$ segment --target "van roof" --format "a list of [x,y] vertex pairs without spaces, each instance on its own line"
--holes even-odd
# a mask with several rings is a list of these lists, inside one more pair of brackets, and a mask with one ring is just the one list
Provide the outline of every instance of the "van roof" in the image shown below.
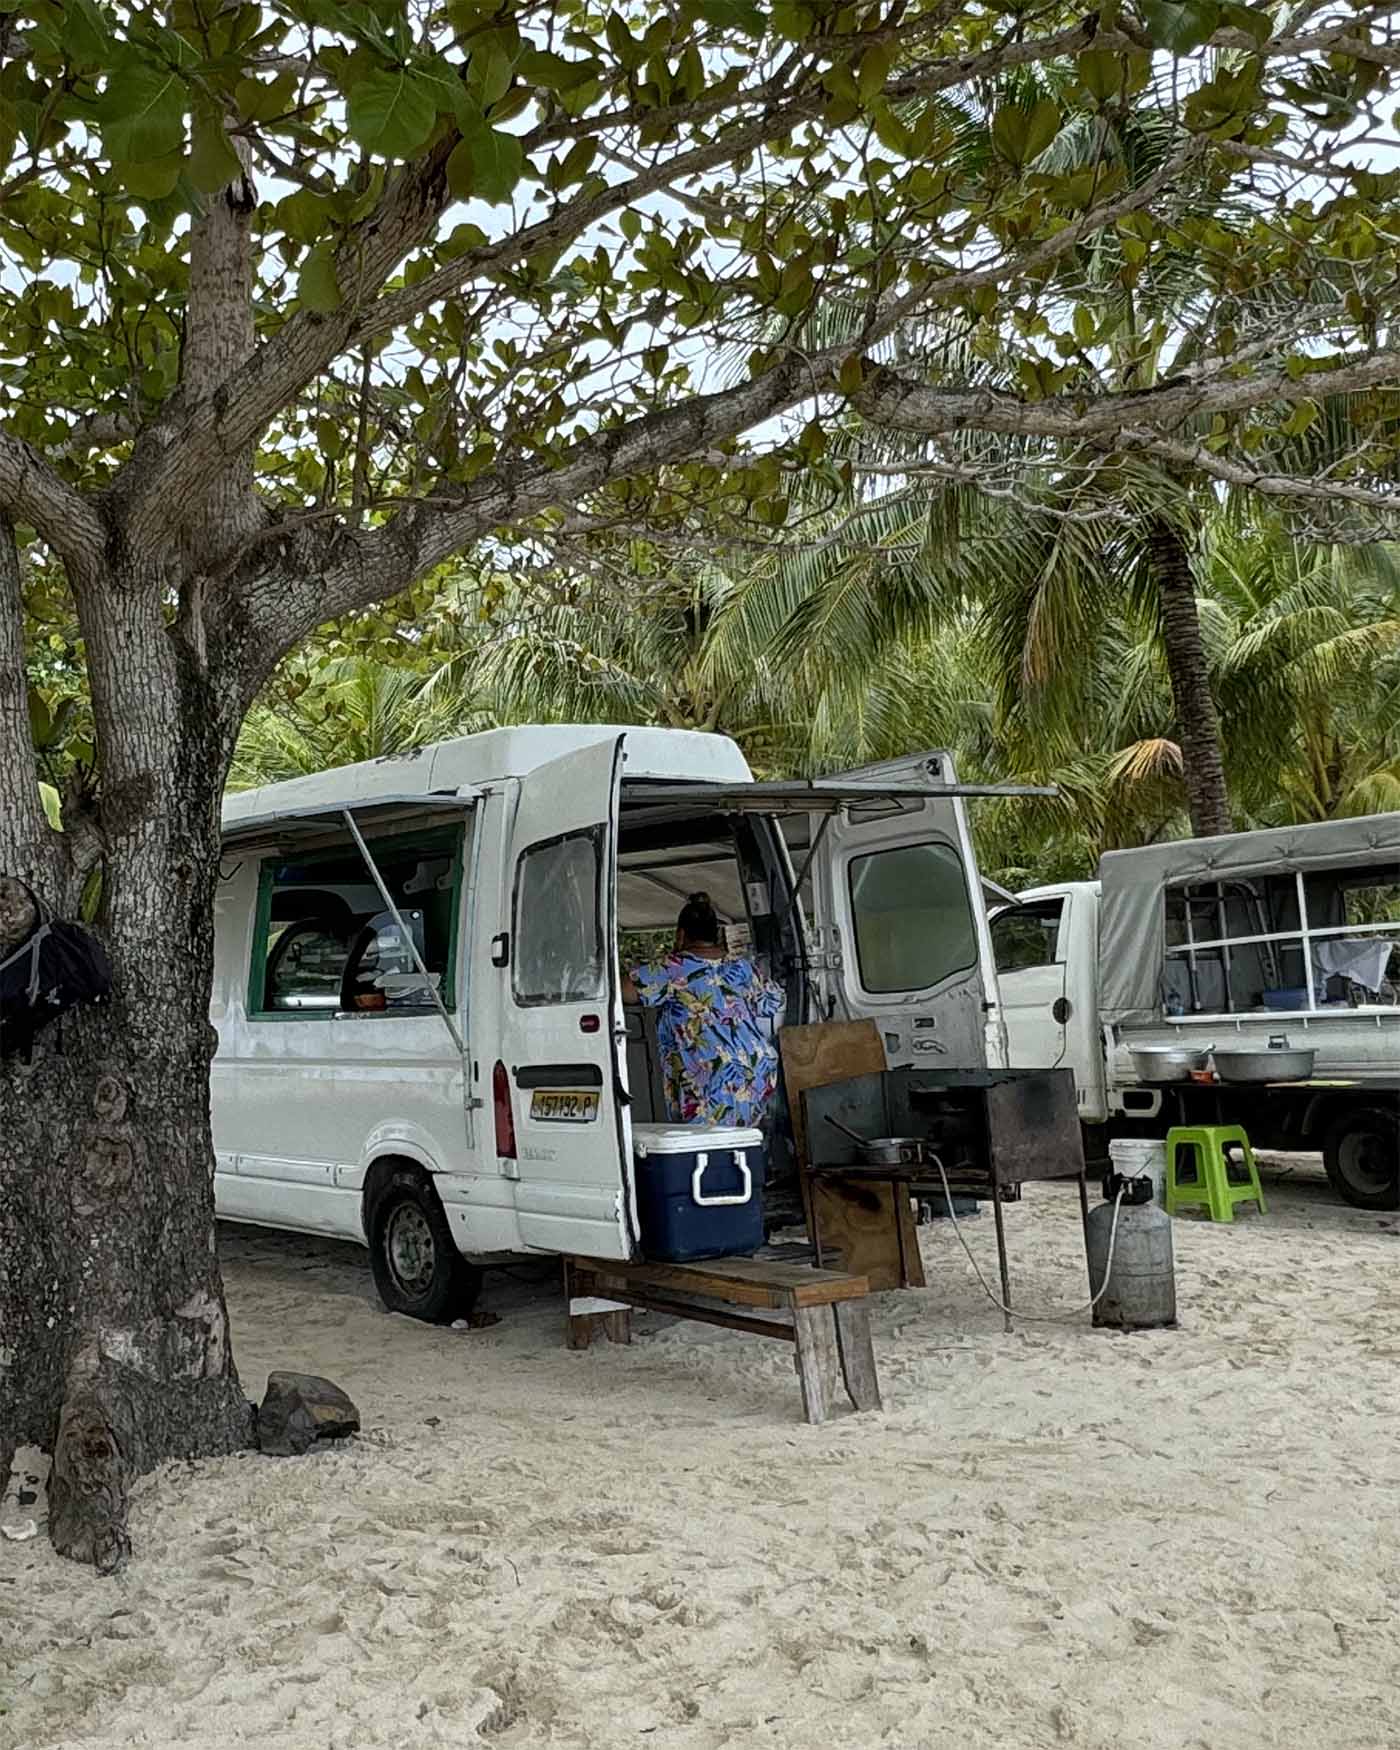
[[721,782],[749,782],[753,774],[736,743],[722,735],[682,730],[606,725],[558,724],[507,727],[445,741],[407,754],[348,765],[266,786],[227,794],[222,807],[226,827],[248,817],[302,807],[454,791],[523,775],[561,756],[625,735],[627,739],[627,778]]

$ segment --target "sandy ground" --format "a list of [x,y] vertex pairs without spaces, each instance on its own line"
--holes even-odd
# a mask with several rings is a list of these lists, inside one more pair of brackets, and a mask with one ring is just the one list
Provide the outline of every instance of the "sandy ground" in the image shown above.
[[[0,1543],[0,1746],[12,1750],[84,1745],[273,1745],[294,1750],[413,1746],[959,1746],[1357,1746],[1400,1744],[1397,1362],[1400,1358],[1397,1220],[1342,1209],[1306,1167],[1269,1175],[1270,1215],[1228,1228],[1176,1223],[1181,1330],[1128,1337],[1044,1324],[1004,1335],[944,1222],[922,1230],[930,1289],[877,1299],[876,1339],[887,1410],[805,1428],[787,1346],[645,1316],[632,1349],[564,1350],[556,1290],[527,1271],[492,1290],[504,1322],[486,1332],[435,1331],[380,1312],[355,1249],[228,1229],[223,1244],[241,1366],[250,1393],[276,1364],[323,1372],[350,1389],[365,1415],[360,1439],[307,1458],[174,1466],[141,1484],[133,1508],[136,1560],[112,1582],[58,1562],[44,1542]],[[1086,1295],[1073,1192],[1041,1188],[1010,1213],[1014,1289],[1025,1306],[1073,1305]],[[986,1216],[967,1230],[990,1275],[995,1253]]]

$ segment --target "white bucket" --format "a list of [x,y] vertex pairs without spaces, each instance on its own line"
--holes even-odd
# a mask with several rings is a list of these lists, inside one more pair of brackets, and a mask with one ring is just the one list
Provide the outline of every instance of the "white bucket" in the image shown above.
[[1164,1203],[1165,1173],[1165,1142],[1160,1139],[1123,1138],[1112,1140],[1109,1146],[1109,1153],[1114,1169],[1125,1177],[1148,1176],[1153,1184],[1153,1201],[1160,1205]]

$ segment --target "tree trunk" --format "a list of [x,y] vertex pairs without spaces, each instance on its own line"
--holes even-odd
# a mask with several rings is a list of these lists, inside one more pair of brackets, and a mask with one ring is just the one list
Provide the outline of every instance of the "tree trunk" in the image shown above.
[[1202,639],[1189,553],[1176,527],[1163,518],[1152,521],[1148,534],[1149,560],[1160,603],[1162,631],[1174,704],[1192,831],[1197,836],[1211,836],[1231,832],[1232,824],[1222,759],[1219,720],[1210,685],[1209,669]]
[[[24,1442],[53,1450],[49,1531],[59,1551],[110,1572],[129,1552],[125,1507],[130,1480],[170,1457],[225,1453],[251,1444],[253,1420],[234,1367],[215,1245],[209,1093],[213,904],[218,872],[218,808],[237,712],[222,704],[195,654],[164,624],[159,593],[118,577],[103,581],[111,609],[85,624],[92,689],[104,750],[102,935],[114,968],[111,1003],[64,1017],[38,1035],[31,1064],[0,1063],[0,1460]],[[30,873],[50,901],[62,905],[62,882],[48,879],[31,809],[0,813],[0,870]],[[0,720],[0,769],[5,768],[4,723]]]

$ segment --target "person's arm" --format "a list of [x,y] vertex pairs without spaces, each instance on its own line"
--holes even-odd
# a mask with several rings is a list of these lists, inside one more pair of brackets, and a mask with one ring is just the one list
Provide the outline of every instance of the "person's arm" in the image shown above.
[[640,994],[632,972],[624,971],[622,978],[622,999],[624,1004],[635,1004],[640,1002]]

